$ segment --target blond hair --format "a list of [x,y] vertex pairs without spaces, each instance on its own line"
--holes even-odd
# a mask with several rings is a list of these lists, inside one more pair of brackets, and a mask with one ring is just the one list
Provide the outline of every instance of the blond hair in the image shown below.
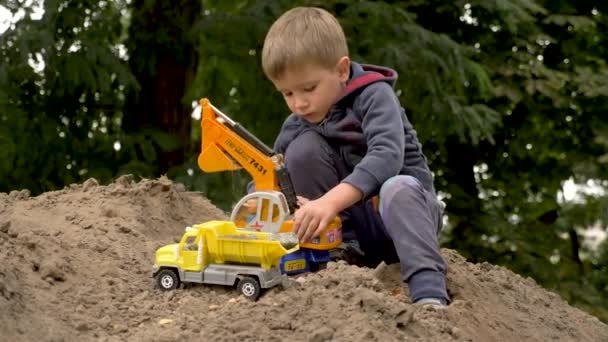
[[295,7],[281,15],[271,26],[266,36],[262,52],[262,67],[267,77],[275,79],[281,76],[286,69],[310,63],[314,63],[322,67],[332,68],[336,66],[341,57],[348,55],[348,49],[344,32],[337,19],[327,11],[317,7]]

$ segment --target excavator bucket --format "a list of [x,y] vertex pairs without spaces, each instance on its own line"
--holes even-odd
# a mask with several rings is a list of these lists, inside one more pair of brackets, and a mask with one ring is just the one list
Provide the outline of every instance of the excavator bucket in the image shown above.
[[234,162],[231,158],[216,145],[210,144],[199,154],[198,160],[198,164],[200,168],[204,171],[209,173],[225,171],[232,171],[241,169],[241,167],[238,163]]

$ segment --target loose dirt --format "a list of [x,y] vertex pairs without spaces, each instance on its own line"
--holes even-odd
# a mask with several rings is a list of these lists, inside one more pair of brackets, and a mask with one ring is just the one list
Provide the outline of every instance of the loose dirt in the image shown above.
[[449,264],[448,287],[455,302],[446,309],[411,305],[407,295],[407,287],[399,282],[398,265],[381,265],[376,269],[361,268],[340,262],[328,264],[327,268],[316,273],[290,277],[283,285],[266,291],[256,303],[240,297],[231,287],[189,285],[171,292],[163,292],[155,287],[151,274],[155,251],[159,246],[178,241],[186,226],[214,219],[227,219],[227,215],[212,204],[200,193],[186,192],[184,187],[165,178],[135,182],[126,175],[106,186],[99,185],[94,179],[34,197],[24,190],[0,195],[0,341],[287,341],[608,341],[608,326],[589,314],[569,305],[557,295],[543,289],[532,280],[495,265],[469,263],[454,250],[441,250]]

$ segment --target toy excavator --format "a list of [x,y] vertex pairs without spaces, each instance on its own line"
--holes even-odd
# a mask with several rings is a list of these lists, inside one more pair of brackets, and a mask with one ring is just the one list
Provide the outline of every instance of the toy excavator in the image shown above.
[[[253,178],[255,191],[243,197],[232,210],[231,219],[239,229],[262,232],[277,233],[292,232],[294,223],[290,216],[297,210],[297,199],[291,180],[283,162],[283,156],[275,152],[242,126],[212,105],[208,99],[200,99],[202,135],[201,150],[198,160],[199,167],[207,173],[245,169]],[[290,275],[316,270],[330,260],[329,251],[342,243],[341,221],[337,216],[320,236],[309,242],[301,243],[298,251],[283,256],[280,262],[280,269],[282,273]]]

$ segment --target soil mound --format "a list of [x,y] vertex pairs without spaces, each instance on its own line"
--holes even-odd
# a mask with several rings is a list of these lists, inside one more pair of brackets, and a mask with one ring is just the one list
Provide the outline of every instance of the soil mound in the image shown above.
[[399,282],[398,265],[380,265],[376,270],[331,262],[323,271],[289,278],[282,286],[269,290],[255,303],[238,296],[233,289],[219,286],[189,285],[172,292],[163,292],[155,287],[150,273],[157,247],[179,240],[186,226],[214,219],[227,219],[227,215],[213,205],[202,194],[185,191],[184,187],[165,178],[135,182],[127,175],[106,186],[99,185],[94,179],[35,197],[24,191],[0,194],[0,334],[5,341],[172,341],[189,339],[211,341],[512,341],[608,341],[608,326],[589,314],[570,306],[558,296],[506,269],[488,264],[471,264],[453,250],[441,250],[449,263],[448,286],[455,303],[444,309],[411,305],[407,296],[407,288]]

